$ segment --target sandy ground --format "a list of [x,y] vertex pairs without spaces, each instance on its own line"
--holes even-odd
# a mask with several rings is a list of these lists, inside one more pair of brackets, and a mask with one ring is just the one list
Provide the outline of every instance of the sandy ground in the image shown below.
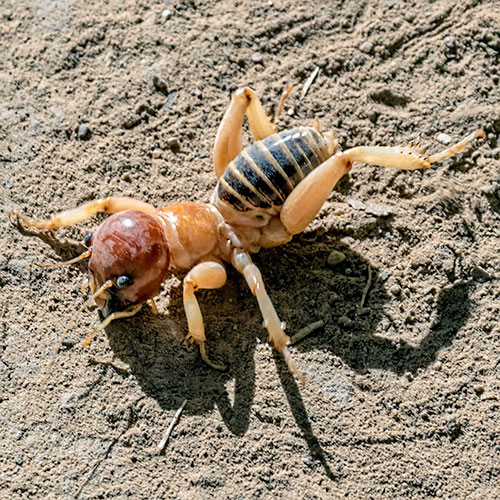
[[[500,497],[500,352],[498,316],[500,312],[500,146],[500,8],[497,1],[379,1],[369,2],[204,1],[164,2],[125,0],[4,0],[0,5],[0,204],[1,381],[0,404],[0,498],[120,498],[237,499],[410,498],[491,499]],[[205,366],[196,350],[181,343],[186,331],[178,274],[167,281],[158,302],[158,317],[147,307],[137,317],[112,324],[86,350],[79,345],[99,317],[95,309],[86,310],[69,333],[43,391],[38,384],[59,336],[84,300],[80,291],[87,264],[49,270],[34,267],[33,262],[70,259],[83,251],[82,238],[99,223],[100,217],[55,233],[30,232],[6,216],[13,208],[41,218],[107,194],[133,196],[161,207],[178,200],[207,201],[216,182],[211,161],[213,140],[232,91],[243,85],[254,87],[271,113],[285,84],[296,84],[280,127],[314,123],[333,130],[343,147],[421,140],[431,153],[444,147],[437,139],[443,132],[455,140],[481,126],[488,135],[487,145],[477,141],[458,156],[426,171],[408,172],[358,165],[340,182],[312,226],[285,246],[256,254],[270,294],[290,334],[318,320],[325,324],[291,350],[310,382],[303,389],[268,346],[256,304],[239,275],[230,269],[225,289],[200,293],[212,357],[230,366],[224,374]],[[188,401],[163,456],[155,450],[172,417],[184,400]],[[321,71],[303,98],[303,85],[317,66]],[[360,303],[370,273],[371,287],[362,308]],[[328,257],[340,251],[346,258],[336,265]]]

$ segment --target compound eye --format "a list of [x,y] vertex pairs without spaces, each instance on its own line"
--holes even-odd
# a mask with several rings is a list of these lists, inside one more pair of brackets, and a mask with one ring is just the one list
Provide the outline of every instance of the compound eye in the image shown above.
[[132,285],[133,281],[132,277],[125,275],[121,275],[123,276],[118,277],[116,281],[116,284],[117,288],[122,289]]
[[94,234],[95,233],[91,232],[86,235],[83,241],[83,243],[88,249],[92,244],[92,242]]

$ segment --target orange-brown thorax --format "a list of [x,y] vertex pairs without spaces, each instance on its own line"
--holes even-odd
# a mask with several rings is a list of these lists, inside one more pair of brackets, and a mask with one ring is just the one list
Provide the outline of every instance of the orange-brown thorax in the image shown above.
[[156,217],[162,221],[171,253],[171,265],[180,270],[187,270],[200,261],[210,258],[228,258],[220,248],[223,238],[219,230],[224,224],[222,218],[214,208],[207,204],[191,202],[179,202],[158,210]]

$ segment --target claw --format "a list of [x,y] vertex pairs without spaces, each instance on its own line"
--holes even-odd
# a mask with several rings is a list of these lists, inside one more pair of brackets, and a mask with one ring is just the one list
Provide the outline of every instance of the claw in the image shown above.
[[219,371],[223,371],[227,370],[227,366],[222,364],[218,364],[211,361],[208,356],[206,351],[206,347],[204,342],[199,342],[199,344],[200,354],[204,362],[211,367]]

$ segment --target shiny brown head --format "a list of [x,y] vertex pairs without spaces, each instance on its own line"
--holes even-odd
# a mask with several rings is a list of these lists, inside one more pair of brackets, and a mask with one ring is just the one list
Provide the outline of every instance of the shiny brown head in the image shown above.
[[122,310],[130,305],[142,303],[158,293],[168,271],[170,262],[170,252],[161,223],[154,217],[143,212],[135,211],[123,211],[115,214],[106,219],[96,231],[85,240],[91,251],[89,263],[89,281],[93,293],[110,279],[114,284],[96,299],[96,303],[104,312],[105,316],[113,312]]

